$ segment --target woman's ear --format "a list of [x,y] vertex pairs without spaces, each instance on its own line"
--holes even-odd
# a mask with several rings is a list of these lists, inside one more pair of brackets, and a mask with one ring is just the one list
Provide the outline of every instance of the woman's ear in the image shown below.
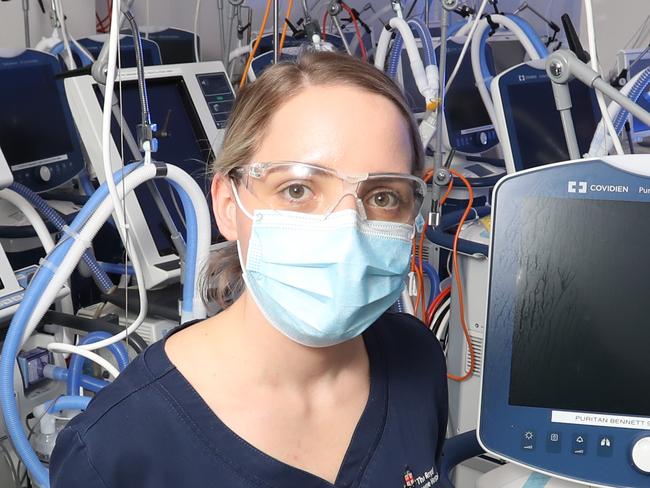
[[221,234],[228,240],[234,241],[238,239],[236,213],[237,215],[237,204],[234,198],[230,177],[218,174],[213,177],[211,188],[212,204],[212,208],[217,226]]

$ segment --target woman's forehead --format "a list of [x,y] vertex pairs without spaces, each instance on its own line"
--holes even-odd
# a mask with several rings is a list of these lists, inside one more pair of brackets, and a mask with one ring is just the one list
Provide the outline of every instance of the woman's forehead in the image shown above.
[[271,118],[260,147],[254,156],[256,161],[277,161],[282,160],[310,162],[348,173],[383,172],[410,172],[413,155],[410,136],[407,122],[393,102],[383,96],[365,91],[359,88],[343,85],[309,86],[280,106]]

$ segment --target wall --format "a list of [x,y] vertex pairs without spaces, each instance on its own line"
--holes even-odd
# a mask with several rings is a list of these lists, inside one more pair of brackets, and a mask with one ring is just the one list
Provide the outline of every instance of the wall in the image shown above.
[[[640,38],[638,44],[633,46],[628,44],[635,34],[650,18],[650,0],[592,0],[593,4],[595,30],[597,45],[598,57],[604,74],[610,74],[614,71],[616,63],[616,52],[627,47],[646,47],[650,41],[650,25],[645,25],[645,32]],[[580,33],[583,46],[587,50],[587,26],[583,7],[583,12]]]
[[[143,25],[169,25],[193,31],[193,23],[196,4],[196,0],[136,0],[134,9],[136,17]],[[230,7],[228,0],[201,0],[198,27],[202,40],[202,53],[204,59],[218,59],[221,47],[218,35],[218,2],[223,1],[224,11],[229,12]],[[560,14],[568,12],[575,18],[579,17],[579,3],[575,0],[529,0],[529,4],[560,25]],[[265,0],[248,0],[244,3],[253,7],[253,30],[258,31],[265,5]],[[347,0],[350,5],[361,11],[369,2],[376,11],[388,6],[388,0]],[[323,12],[329,2],[328,0],[306,0],[314,18],[321,22]],[[549,30],[545,23],[527,10],[522,15],[538,32],[545,33]],[[498,5],[502,11],[512,12],[521,4],[521,0],[499,0]],[[296,0],[291,18],[294,22],[304,15],[300,0]],[[439,4],[438,0],[432,0],[431,21],[435,22],[438,18]],[[280,19],[284,18],[287,0],[280,0]],[[97,0],[98,11],[105,8],[105,0]],[[419,0],[415,10],[423,10],[424,0]],[[367,20],[373,14],[370,10],[361,15]],[[388,20],[391,12],[389,8],[387,13],[382,16]],[[469,4],[479,4],[478,0],[470,0]],[[381,24],[378,20],[373,27],[379,28]],[[272,28],[270,18],[266,30]],[[403,0],[403,5],[410,5],[410,1]],[[487,11],[493,11],[490,6]]]
[[[23,6],[23,0],[11,0],[7,1],[0,1],[0,48],[24,49],[25,45]],[[94,33],[95,27],[95,17],[94,2],[89,0],[62,0],[65,13],[68,19],[67,26],[71,35],[76,37]],[[27,0],[29,8],[31,47],[35,46],[42,37],[50,37],[53,29],[51,23],[49,13],[50,0],[43,0],[47,12],[43,15],[37,0]]]
[[[604,71],[608,72],[614,67],[616,54],[650,16],[650,0],[593,0],[599,55]],[[196,0],[136,0],[134,10],[137,19],[143,25],[169,25],[193,31]],[[218,59],[221,50],[218,9],[218,3],[223,3],[226,16],[230,10],[229,0],[201,0],[201,8],[198,23],[198,30],[203,40],[203,59]],[[105,11],[107,0],[62,0],[68,20],[68,28],[75,38],[95,33],[94,6],[100,14]],[[24,48],[24,41],[22,0],[0,1],[0,47]],[[559,24],[561,13],[569,12],[580,32],[586,48],[586,24],[580,10],[581,1],[576,0],[529,0],[529,4],[535,7],[544,15]],[[30,7],[30,23],[32,46],[43,36],[50,36],[52,29],[48,15],[42,14],[36,0],[27,0]],[[247,0],[246,4],[254,8],[253,24],[254,30],[258,30],[265,4],[264,0]],[[306,0],[314,17],[320,20],[328,0]],[[538,32],[546,33],[548,29],[545,24],[529,11],[524,11],[521,15],[533,25]],[[521,0],[499,0],[499,8],[504,11],[513,11],[521,4]],[[295,1],[293,20],[303,15],[299,0]],[[388,0],[372,0],[375,10],[388,6]],[[358,9],[367,4],[364,0],[349,0],[350,4]],[[286,0],[280,0],[281,18],[286,8]],[[437,0],[431,16],[434,21],[437,16]],[[650,42],[650,29],[646,29],[645,43]],[[44,0],[49,11],[50,0]],[[479,0],[473,0],[469,3],[477,4]]]

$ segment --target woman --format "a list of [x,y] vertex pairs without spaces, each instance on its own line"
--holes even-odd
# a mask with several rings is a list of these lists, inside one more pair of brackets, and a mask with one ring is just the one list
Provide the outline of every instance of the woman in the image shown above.
[[224,311],[202,322],[183,327],[139,356],[115,383],[98,394],[89,407],[60,434],[51,464],[52,488],[142,488],[218,486],[229,487],[433,486],[437,478],[436,463],[445,436],[447,409],[445,365],[441,348],[425,326],[410,316],[384,313],[399,296],[406,275],[415,218],[422,204],[423,182],[410,174],[421,168],[423,156],[417,127],[397,87],[385,75],[366,63],[336,53],[311,53],[292,63],[279,63],[239,94],[214,171],[212,199],[217,225],[230,244],[214,256],[209,272],[209,295]]

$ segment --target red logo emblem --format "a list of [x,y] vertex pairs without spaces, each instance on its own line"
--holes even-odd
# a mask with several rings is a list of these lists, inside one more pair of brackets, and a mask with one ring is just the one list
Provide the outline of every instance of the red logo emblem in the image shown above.
[[409,488],[414,486],[415,484],[415,480],[413,475],[411,471],[407,469],[404,474],[404,476],[405,486]]

